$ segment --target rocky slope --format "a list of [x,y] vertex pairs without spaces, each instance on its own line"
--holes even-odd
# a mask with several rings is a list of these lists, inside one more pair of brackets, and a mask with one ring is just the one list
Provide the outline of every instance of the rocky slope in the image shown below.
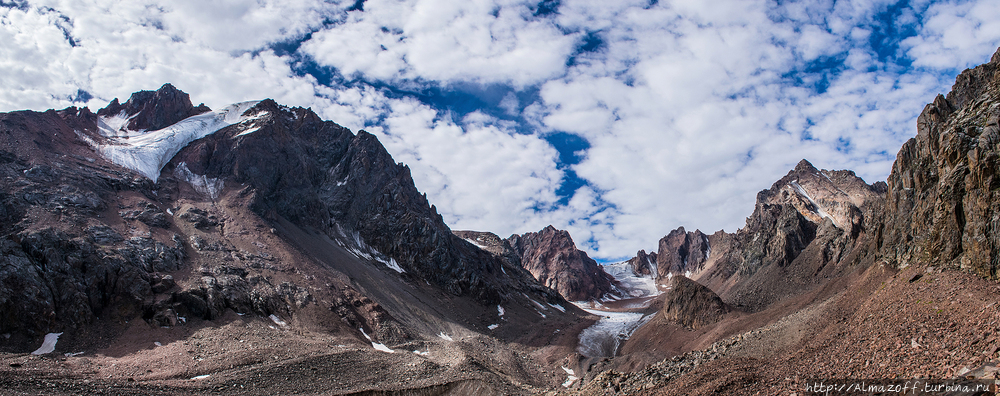
[[[117,100],[95,114],[86,109],[0,114],[0,336],[0,352],[22,354],[37,348],[46,333],[62,333],[57,351],[122,349],[109,354],[129,359],[148,342],[128,338],[136,332],[159,338],[179,332],[207,334],[224,341],[234,322],[298,334],[281,359],[263,362],[254,356],[239,356],[250,365],[284,364],[299,352],[320,356],[330,351],[315,348],[316,342],[358,346],[362,362],[393,348],[457,342],[449,356],[435,363],[446,370],[463,365],[500,340],[526,346],[517,357],[508,356],[505,365],[475,363],[475,372],[494,376],[490,388],[524,392],[524,386],[546,386],[532,353],[545,346],[541,361],[574,350],[576,333],[593,320],[523,270],[455,236],[415,186],[406,166],[395,162],[371,133],[354,133],[305,109],[284,107],[270,100],[240,103],[217,111],[191,104],[189,97],[168,84],[157,91],[138,92],[122,105]],[[212,370],[237,370],[223,363],[234,348],[221,340],[205,350],[221,362]],[[168,372],[185,376],[199,360],[171,360]],[[355,391],[407,386],[402,380],[375,384],[353,382]],[[151,380],[167,375],[163,370],[137,374],[114,370],[109,375]],[[390,366],[424,362],[427,356],[414,354],[416,361],[394,359]],[[438,386],[447,378],[435,376],[426,386]],[[109,367],[126,364],[112,359]]]

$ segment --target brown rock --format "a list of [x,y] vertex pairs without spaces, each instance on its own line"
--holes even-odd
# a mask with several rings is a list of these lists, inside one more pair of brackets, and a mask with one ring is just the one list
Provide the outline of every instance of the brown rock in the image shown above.
[[521,258],[522,266],[543,284],[556,291],[568,300],[575,301],[597,299],[613,291],[614,278],[584,252],[578,249],[567,231],[556,229],[550,225],[536,233],[528,233],[521,235],[513,235],[506,241]]
[[673,276],[669,285],[670,290],[665,293],[663,306],[661,313],[667,320],[691,329],[696,329],[716,322],[726,313],[731,310],[716,293],[695,281],[683,276]]
[[1000,109],[995,105],[1000,99],[998,88],[1000,81],[1000,56],[995,54],[991,62],[963,72],[947,96],[939,96],[924,108],[917,122],[918,135],[905,143],[899,152],[888,180],[889,187],[884,237],[881,252],[887,261],[901,267],[915,263],[965,268],[987,278],[998,279],[1000,267],[1000,241],[995,219],[1000,213],[1000,179],[997,174],[1000,162],[997,145],[1000,141]]

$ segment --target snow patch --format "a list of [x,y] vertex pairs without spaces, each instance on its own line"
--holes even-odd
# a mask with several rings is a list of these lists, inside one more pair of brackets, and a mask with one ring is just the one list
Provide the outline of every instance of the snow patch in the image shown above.
[[248,135],[260,129],[260,127],[256,126],[249,128],[238,134],[234,136],[234,138],[243,136]]
[[447,334],[440,332],[438,335],[438,337],[444,340],[449,341],[453,341],[453,338]]
[[500,305],[497,305],[498,315],[501,317],[503,317],[505,313],[505,312],[504,308]]
[[194,190],[213,199],[217,199],[224,186],[224,181],[219,178],[210,178],[205,175],[199,175],[195,174],[187,167],[186,162],[180,162],[174,170],[175,177],[186,181],[192,186]]
[[422,356],[427,356],[429,353],[429,351],[424,351],[414,350],[413,353]]
[[95,147],[100,154],[111,162],[133,170],[149,178],[155,182],[163,166],[173,158],[177,153],[191,142],[211,134],[223,128],[250,119],[241,115],[260,101],[249,101],[234,104],[217,111],[205,113],[189,117],[165,128],[154,131],[133,131],[127,129],[127,122],[130,118],[123,113],[110,117],[99,117],[98,124],[99,132],[107,138],[108,142]]
[[389,268],[399,273],[403,273],[406,271],[392,258],[367,245],[358,232],[349,232],[336,223],[336,231],[342,238],[337,238],[337,242],[349,252],[361,259],[380,262]]
[[82,352],[69,353],[65,353],[64,356],[67,357],[74,357],[86,353],[81,351]]
[[565,307],[562,306],[557,304],[548,303],[550,306],[562,312],[564,312],[566,311]]
[[526,298],[535,305],[542,310],[548,310],[548,308],[536,301],[531,298],[526,294],[522,293],[524,296]]
[[560,367],[568,374],[567,379],[562,385],[564,387],[570,387],[575,381],[579,379],[579,378],[575,376],[575,371],[564,366]]
[[365,332],[361,327],[359,329],[367,340],[372,344],[373,348],[379,351],[390,353],[394,353],[394,350],[390,349],[385,345],[381,343],[377,343],[368,335]]
[[284,321],[279,317],[272,313],[269,317],[274,323],[282,327],[286,327],[288,326],[286,322]]
[[30,354],[37,355],[41,355],[50,353],[54,351],[58,338],[64,333],[60,332],[61,333],[49,333],[44,337],[43,344],[36,350]]
[[488,326],[487,326],[489,330],[494,330],[498,328],[499,326],[499,324],[493,324]]
[[706,248],[704,259],[706,261],[708,260],[711,252],[711,247],[710,242],[707,236],[703,234],[702,236],[704,244],[705,244]]
[[816,202],[815,202],[800,184],[795,181],[791,181],[789,184],[800,194],[808,200],[815,208],[817,214],[822,217],[830,219],[836,227],[840,228],[835,219],[826,213],[824,209]]
[[477,241],[473,239],[467,238],[465,238],[463,239],[470,243],[483,250],[486,250],[488,246],[482,245]]
[[189,378],[191,379],[189,380],[198,380],[205,379],[210,377],[211,376],[207,374],[205,375],[201,375]]
[[157,341],[153,343],[155,344],[154,345],[158,347],[162,346],[162,343],[161,343]]

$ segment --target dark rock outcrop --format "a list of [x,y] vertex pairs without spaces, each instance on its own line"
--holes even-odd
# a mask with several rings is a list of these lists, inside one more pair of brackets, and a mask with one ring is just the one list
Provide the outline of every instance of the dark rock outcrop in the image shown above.
[[632,270],[633,273],[638,276],[656,276],[657,272],[657,253],[655,252],[648,254],[644,250],[640,250],[634,257],[628,260],[628,264]]
[[527,233],[520,235],[513,235],[506,241],[520,258],[522,266],[544,285],[556,291],[568,300],[576,301],[597,299],[614,291],[613,283],[614,279],[584,252],[578,249],[567,231],[556,229],[550,225],[536,233]]
[[680,325],[690,329],[697,329],[710,324],[716,323],[723,315],[731,310],[720,297],[708,288],[695,281],[683,276],[673,276],[668,286],[669,290],[665,292],[663,307],[660,312],[666,320]]
[[882,181],[869,185],[850,171],[835,171],[819,170],[803,159],[796,167],[766,190],[758,193],[756,206],[745,227],[732,234],[720,231],[708,236],[699,231],[687,232],[682,226],[659,240],[659,249],[656,254],[658,279],[673,275],[685,274],[711,288],[729,303],[751,311],[759,310],[782,298],[800,293],[831,274],[837,273],[858,260],[859,255],[872,253],[866,248],[880,232],[886,186]]
[[123,114],[130,119],[123,127],[133,131],[146,130],[159,130],[191,116],[210,111],[204,104],[194,107],[191,102],[188,94],[178,90],[168,82],[156,91],[140,91],[132,94],[128,101],[122,104],[116,98],[106,107],[97,112],[97,116],[108,117]]

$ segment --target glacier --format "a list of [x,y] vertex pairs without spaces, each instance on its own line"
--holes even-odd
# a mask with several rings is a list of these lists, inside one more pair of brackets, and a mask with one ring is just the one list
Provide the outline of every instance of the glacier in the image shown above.
[[98,123],[100,133],[106,138],[108,142],[98,145],[97,150],[103,157],[114,163],[135,171],[156,182],[163,166],[168,162],[182,149],[193,141],[209,135],[228,126],[256,118],[257,115],[244,116],[245,112],[261,101],[248,101],[230,105],[220,110],[188,117],[170,126],[154,131],[132,131],[125,129],[129,118],[124,114],[108,117],[100,117]]

